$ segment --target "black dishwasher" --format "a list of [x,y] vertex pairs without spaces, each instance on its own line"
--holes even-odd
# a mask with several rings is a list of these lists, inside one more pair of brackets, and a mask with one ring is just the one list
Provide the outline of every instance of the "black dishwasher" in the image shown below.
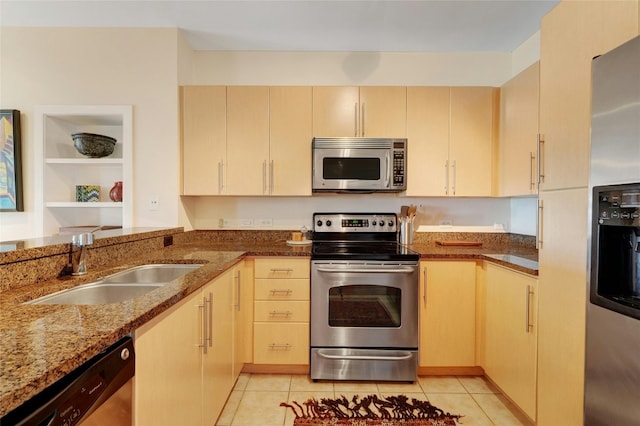
[[[1,426],[20,425],[55,426],[59,425],[71,426],[86,422],[85,424],[131,424],[131,382],[135,369],[135,357],[132,337],[128,336],[108,348],[26,402],[5,415],[0,420]],[[104,404],[101,415],[96,412]],[[117,408],[106,408],[110,403]],[[115,421],[111,416],[117,416],[120,420]]]

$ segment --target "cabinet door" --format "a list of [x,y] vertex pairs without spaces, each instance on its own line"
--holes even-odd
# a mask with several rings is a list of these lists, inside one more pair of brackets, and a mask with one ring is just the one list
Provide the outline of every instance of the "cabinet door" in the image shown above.
[[359,126],[358,120],[359,114],[359,87],[352,87],[317,86],[313,88],[313,137],[349,137],[358,136]]
[[227,90],[227,156],[226,179],[223,191],[224,195],[268,195],[269,128],[269,87],[239,86],[229,86]]
[[311,195],[311,152],[312,130],[312,87],[283,87],[270,87],[270,138],[269,193],[273,195],[287,195],[292,196]]
[[449,150],[449,113],[450,91],[448,87],[407,87],[407,136],[408,140],[407,169],[407,196],[447,196],[448,176],[447,166]]
[[245,341],[244,337],[245,329],[245,313],[251,310],[251,304],[246,303],[245,293],[249,290],[246,286],[246,279],[244,261],[232,268],[232,294],[233,300],[232,304],[233,314],[233,357],[232,380],[234,384],[241,371],[245,360]]
[[537,193],[537,145],[538,123],[539,87],[539,62],[536,62],[501,87],[500,116],[500,155],[499,160],[500,182],[500,196],[508,196],[528,195]]
[[450,195],[461,196],[492,196],[493,144],[496,133],[494,126],[494,110],[498,103],[496,99],[499,91],[490,87],[451,87],[451,115],[449,163],[450,171]]
[[233,376],[233,320],[234,316],[233,295],[233,270],[229,270],[209,284],[203,288],[203,295],[209,303],[207,330],[210,330],[207,353],[203,356],[202,373],[202,395],[204,418],[204,425],[213,425],[221,412],[234,383]]
[[538,364],[539,368],[538,385],[538,424],[544,425],[567,424],[583,424],[584,353],[585,349],[585,312],[587,300],[586,276],[587,266],[587,215],[585,211],[588,204],[588,189],[581,189],[541,192],[540,197],[542,219],[540,229],[541,246],[539,252],[539,331]]
[[174,306],[166,312],[140,327],[135,333],[136,369],[134,381],[134,416],[136,425],[176,425],[181,424],[202,425],[202,374],[201,370],[202,348],[198,346],[202,341],[202,308],[197,306],[204,304],[200,292],[178,305]]
[[485,373],[532,419],[536,419],[536,373],[537,337],[538,331],[536,301],[537,279],[487,263],[486,267],[485,346]]
[[421,263],[420,312],[420,366],[450,367],[455,366],[475,366],[475,346],[476,290],[475,281],[476,267],[475,262],[467,261],[427,261]]
[[406,87],[377,87],[361,87],[359,95],[360,105],[360,136],[365,137],[389,137],[396,138],[405,137],[406,133],[407,103]]
[[586,186],[588,182],[590,126],[591,74],[591,61],[593,57],[607,52],[638,34],[638,1],[566,1],[558,4],[541,22],[540,117],[540,132],[544,140],[542,152],[541,189],[556,189]]
[[182,155],[183,195],[218,195],[221,191],[223,169],[226,165],[226,88],[222,86],[185,86],[181,88],[182,114]]

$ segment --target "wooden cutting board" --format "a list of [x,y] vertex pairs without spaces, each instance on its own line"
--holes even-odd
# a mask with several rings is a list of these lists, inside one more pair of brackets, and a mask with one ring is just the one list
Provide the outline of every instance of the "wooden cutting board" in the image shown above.
[[444,246],[482,246],[482,241],[466,240],[436,240],[436,244]]

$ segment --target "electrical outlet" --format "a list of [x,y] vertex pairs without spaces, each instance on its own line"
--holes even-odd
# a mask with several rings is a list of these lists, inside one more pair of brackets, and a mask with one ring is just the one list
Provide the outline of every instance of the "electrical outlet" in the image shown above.
[[260,219],[256,219],[256,225],[260,227],[269,227],[273,226],[273,223],[272,218],[258,218]]
[[249,227],[253,225],[253,220],[251,219],[240,219],[240,226],[245,227]]
[[230,227],[232,224],[230,219],[222,219],[222,226],[225,227]]
[[150,211],[154,211],[158,209],[159,202],[157,196],[152,196],[149,200],[149,209]]
[[452,226],[452,220],[448,219],[444,219],[446,220],[441,220],[439,224],[441,225],[439,226]]

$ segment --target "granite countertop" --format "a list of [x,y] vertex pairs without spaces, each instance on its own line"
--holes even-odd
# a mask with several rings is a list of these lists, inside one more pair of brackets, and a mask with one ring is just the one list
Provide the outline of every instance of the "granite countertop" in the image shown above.
[[[0,363],[0,416],[5,414],[62,377],[107,347],[200,288],[246,256],[310,256],[310,246],[291,246],[282,241],[208,240],[196,237],[179,239],[175,245],[141,255],[119,266],[92,271],[84,277],[63,277],[7,291],[0,293]],[[204,266],[158,289],[129,301],[106,305],[24,305],[23,303],[46,294],[92,281],[130,267],[147,263],[203,263]],[[537,276],[537,254],[535,250],[501,246],[469,247],[444,247],[429,243],[418,243],[410,247],[421,254],[421,259],[464,259],[487,260]],[[487,257],[494,254],[511,255],[511,258]],[[530,264],[520,265],[519,259],[529,260]]]

